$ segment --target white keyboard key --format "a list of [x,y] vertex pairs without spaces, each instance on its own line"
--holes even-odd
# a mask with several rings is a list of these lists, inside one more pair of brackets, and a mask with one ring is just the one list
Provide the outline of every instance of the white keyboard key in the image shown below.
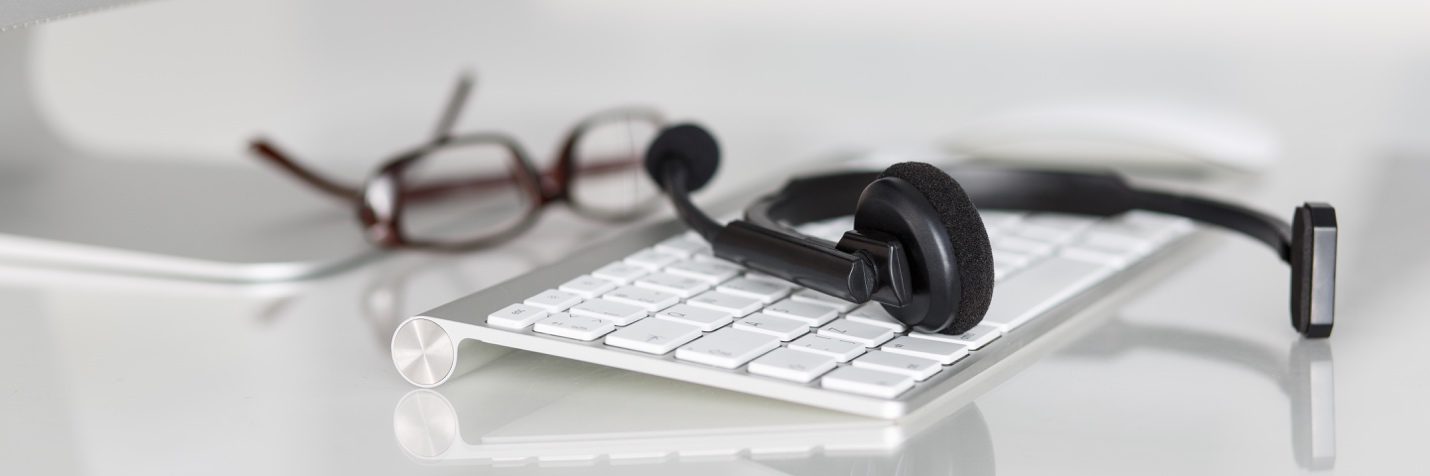
[[793,287],[792,285],[770,281],[745,278],[737,278],[725,282],[717,287],[719,291],[730,294],[754,298],[766,303],[771,303],[789,294]]
[[806,322],[793,319],[772,316],[761,313],[756,313],[735,322],[734,327],[740,329],[768,334],[777,337],[783,341],[788,341],[807,333],[810,328]]
[[661,272],[649,275],[639,279],[634,283],[636,286],[674,294],[684,298],[693,296],[710,288],[712,284],[700,279]]
[[887,312],[882,305],[876,302],[870,302],[861,306],[857,309],[849,313],[846,318],[852,321],[890,328],[896,332],[902,333],[906,330],[906,326]]
[[725,311],[720,311],[692,306],[687,304],[678,304],[659,312],[656,317],[697,326],[703,331],[712,331],[731,323],[735,317],[730,313]]
[[650,272],[646,268],[617,262],[619,263],[612,263],[598,269],[591,274],[595,277],[610,280],[622,285],[628,284]]
[[659,319],[646,319],[617,330],[606,337],[605,343],[609,345],[654,354],[665,354],[676,348],[701,336],[701,330],[697,326],[671,321]]
[[822,355],[785,349],[776,349],[749,363],[748,370],[752,374],[763,375],[802,383],[809,382],[837,366],[834,358]]
[[1033,258],[1032,256],[1011,252],[1004,250],[999,250],[994,252],[994,260],[995,266],[1006,266],[1012,268],[1016,268],[1028,265],[1032,262]]
[[727,263],[714,261],[683,261],[667,267],[665,271],[674,274],[702,279],[714,285],[734,277],[740,273],[742,268]]
[[999,284],[992,302],[982,322],[997,326],[1006,333],[1102,279],[1115,270],[1111,267],[1094,263],[1056,256],[1029,267]]
[[1160,245],[1176,235],[1164,227],[1150,226],[1127,220],[1125,216],[1107,219],[1096,227],[1090,230],[1083,239],[1096,239],[1101,240],[1110,238],[1114,241],[1146,243],[1153,246]]
[[1080,231],[1086,230],[1099,222],[1100,217],[1088,215],[1046,212],[1030,214],[1024,217],[1021,223],[1025,225],[1039,226],[1057,229]]
[[1131,263],[1133,257],[1116,253],[1084,247],[1076,245],[1069,245],[1061,249],[1059,254],[1064,257],[1082,261],[1086,261],[1119,268],[1125,267]]
[[661,268],[681,260],[679,255],[658,251],[651,249],[647,249],[628,256],[624,261],[625,263],[645,268],[653,271]]
[[877,350],[872,350],[852,362],[852,366],[908,375],[919,381],[925,380],[942,370],[942,366],[940,362],[933,360]]
[[1081,233],[1094,225],[1098,221],[1097,217],[1068,214],[1048,213],[1031,214],[1011,230],[1014,234],[1035,239],[1041,241],[1056,243],[1064,243],[1071,240]]
[[846,362],[864,353],[866,349],[862,344],[818,335],[807,335],[790,343],[787,348],[805,352],[810,352],[830,356],[840,362]]
[[580,316],[573,316],[567,313],[556,313],[536,322],[533,329],[537,332],[584,341],[591,341],[613,331],[616,327],[613,322],[599,318]]
[[874,325],[851,321],[847,319],[838,319],[820,328],[816,333],[819,335],[856,342],[868,347],[875,347],[895,336],[895,331],[887,327]]
[[808,325],[815,326],[820,326],[832,320],[838,316],[838,311],[834,308],[819,304],[801,302],[790,299],[786,299],[766,307],[760,312],[774,316],[796,319],[803,321]]
[[847,312],[857,306],[857,304],[835,297],[809,289],[803,289],[792,293],[791,299],[801,302],[805,302],[830,306],[835,308],[841,312]]
[[980,216],[986,228],[1001,228],[1010,226],[1021,220],[1025,213],[1019,212],[988,210],[979,210]]
[[711,254],[709,255],[696,255],[692,257],[692,260],[700,262],[707,262],[737,267],[743,272],[745,269],[736,263],[732,261]]
[[717,291],[709,291],[687,300],[687,304],[699,307],[720,311],[724,311],[739,317],[747,315],[759,309],[762,303],[756,299],[728,294]]
[[603,298],[614,301],[640,307],[649,312],[658,311],[675,304],[679,302],[679,296],[668,293],[632,286],[624,286],[603,295]]
[[558,312],[563,311],[583,301],[583,299],[580,295],[573,293],[555,290],[547,290],[525,300],[524,304],[541,308],[549,312]]
[[1084,234],[1075,244],[1076,246],[1136,257],[1144,256],[1154,248],[1155,242],[1132,235],[1107,230],[1103,227],[1097,227]]
[[562,284],[559,288],[560,290],[580,295],[584,298],[594,298],[617,287],[617,283],[610,280],[603,279],[588,275],[579,277]]
[[1132,211],[1119,216],[1105,220],[1088,232],[1089,237],[1108,234],[1140,241],[1152,246],[1157,246],[1163,244],[1172,239],[1191,231],[1195,227],[1189,222],[1184,219],[1150,212]]
[[539,308],[522,304],[512,304],[489,315],[486,322],[490,325],[510,329],[524,329],[530,326],[535,322],[547,316],[547,312]]
[[683,258],[688,258],[696,254],[707,254],[711,252],[711,246],[702,240],[685,236],[678,236],[665,240],[655,246],[656,250],[663,252],[677,255]]
[[1141,230],[1145,233],[1155,233],[1161,241],[1190,232],[1195,227],[1189,219],[1152,212],[1133,210],[1111,221]]
[[994,252],[994,267],[995,281],[1000,281],[1028,264],[1032,259],[1003,258],[1009,256],[1018,256],[1021,258],[1027,258],[1022,255],[1016,255],[1010,252],[1003,251],[999,250]]
[[967,346],[950,342],[914,338],[901,336],[883,345],[880,349],[887,352],[934,360],[946,365],[951,364],[968,355],[969,351]]
[[753,271],[746,271],[743,277],[754,280],[766,281],[793,287],[794,285],[789,282],[789,281],[770,275]]
[[957,335],[937,334],[914,332],[907,335],[917,338],[936,340],[957,343],[967,346],[971,350],[978,350],[1000,337],[1002,333],[997,325],[980,323],[965,333]]
[[826,375],[821,381],[821,385],[825,388],[883,398],[893,398],[906,391],[914,385],[914,379],[906,375],[855,367],[841,367]]
[[675,355],[677,359],[730,369],[736,368],[753,359],[779,346],[780,339],[769,335],[731,328],[726,328],[708,334],[676,350]]
[[611,321],[620,327],[645,318],[648,314],[643,308],[636,306],[604,299],[593,299],[574,306],[569,311],[572,315],[594,317]]
[[1014,252],[1003,249],[994,248],[994,259],[995,281],[1000,281],[1005,278],[1028,266],[1041,260],[1042,256],[1029,255]]
[[1025,238],[1046,243],[1059,244],[1066,243],[1075,239],[1080,232],[1072,230],[1058,229],[1037,226],[1023,225],[1019,225],[1012,228],[1008,237]]
[[1037,256],[1045,255],[1051,253],[1055,247],[1053,244],[1014,236],[1002,237],[991,243],[995,256],[1001,251],[1019,254]]

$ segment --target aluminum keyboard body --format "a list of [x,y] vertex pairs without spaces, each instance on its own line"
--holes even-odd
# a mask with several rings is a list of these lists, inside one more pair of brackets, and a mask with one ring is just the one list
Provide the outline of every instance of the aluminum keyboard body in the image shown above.
[[[477,359],[460,358],[462,343],[473,341],[543,353],[757,395],[874,417],[896,418],[942,398],[1052,330],[1066,317],[1131,278],[1183,243],[1193,227],[1184,220],[1141,212],[1100,221],[1078,216],[991,211],[983,215],[994,245],[996,276],[994,300],[982,324],[963,336],[927,335],[907,330],[874,305],[856,306],[763,276],[709,255],[709,246],[671,222],[579,254],[563,262],[458,300],[403,322],[393,337],[393,359],[403,377],[417,386],[434,387],[461,373]],[[801,231],[833,240],[850,226],[847,218],[807,225]]]

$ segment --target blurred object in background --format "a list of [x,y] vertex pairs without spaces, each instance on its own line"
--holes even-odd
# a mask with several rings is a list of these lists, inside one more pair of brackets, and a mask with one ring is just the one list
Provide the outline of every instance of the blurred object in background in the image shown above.
[[948,146],[951,151],[981,160],[1060,168],[1109,168],[1188,175],[1199,175],[1216,172],[1258,173],[1266,169],[1278,158],[1280,147],[1270,128],[1250,118],[1189,107],[1111,102],[1053,105],[1015,110],[978,120],[955,131]]
[[[393,150],[429,130],[431,77],[469,63],[500,73],[483,87],[494,93],[472,120],[501,120],[504,129],[532,144],[556,142],[561,131],[552,126],[603,105],[648,98],[665,108],[686,112],[736,138],[727,154],[736,165],[815,156],[844,147],[871,148],[945,140],[964,124],[1009,111],[1039,110],[1062,104],[1171,104],[1224,113],[1267,127],[1295,162],[1342,156],[1386,124],[1386,119],[1425,92],[1405,88],[1409,66],[1430,56],[1430,3],[1393,0],[1314,3],[1277,0],[1253,3],[1229,0],[1176,3],[1102,0],[1072,4],[1043,0],[996,3],[909,2],[893,7],[863,1],[794,1],[746,7],[710,1],[520,2],[369,2],[252,0],[151,2],[38,27],[30,72],[44,117],[71,143],[85,150],[183,160],[241,160],[235,149],[258,124],[314,160],[342,167],[372,151]],[[1290,144],[1324,151],[1307,155]]]
[[[1042,158],[1105,156],[1095,166],[1193,164],[1211,160],[1261,165],[1257,186],[1235,190],[1251,203],[1281,204],[1367,176],[1360,159],[1384,150],[1388,141],[1424,130],[1426,64],[1430,64],[1430,3],[1393,0],[1325,2],[1211,0],[1179,3],[1095,0],[1074,5],[1046,0],[978,4],[924,1],[888,5],[853,1],[788,1],[751,6],[712,1],[664,2],[650,0],[489,2],[347,2],[335,0],[151,1],[0,33],[0,203],[19,204],[0,211],[0,236],[38,239],[57,251],[39,254],[31,245],[11,255],[94,258],[97,247],[136,270],[160,255],[196,259],[224,269],[198,271],[187,262],[146,268],[228,279],[309,275],[335,267],[368,248],[351,228],[351,216],[277,176],[243,177],[243,145],[258,124],[325,174],[355,185],[373,168],[374,153],[401,150],[431,133],[432,78],[473,63],[496,72],[471,123],[494,124],[526,144],[558,144],[569,120],[607,105],[647,100],[728,132],[727,166],[711,195],[719,195],[765,173],[772,162],[831,156],[831,151],[947,145],[949,140],[995,140],[994,131],[1057,135],[1057,141],[1028,137],[1019,153],[1000,149],[999,156],[1028,156],[1034,141]],[[75,12],[64,3],[27,0],[0,8],[6,25]],[[224,260],[302,264],[279,272],[235,272]],[[322,221],[326,227],[274,237],[274,229]],[[284,217],[245,215],[242,207],[287,210]],[[202,227],[198,207],[228,218]],[[1318,171],[1292,181],[1286,172],[1302,166]],[[74,197],[104,197],[107,209]],[[245,253],[220,253],[232,247],[254,248]]]
[[0,31],[22,28],[56,20],[102,10],[128,3],[132,3],[140,0],[7,0],[0,9]]

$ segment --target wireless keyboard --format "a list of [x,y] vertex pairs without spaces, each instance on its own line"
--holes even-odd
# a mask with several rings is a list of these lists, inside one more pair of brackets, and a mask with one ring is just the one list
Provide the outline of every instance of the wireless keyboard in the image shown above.
[[[435,387],[480,362],[462,343],[480,342],[558,356],[725,389],[879,418],[896,418],[933,401],[1027,346],[1097,295],[1099,289],[1117,286],[1182,242],[1195,227],[1187,220],[1143,211],[1105,219],[1068,215],[983,211],[982,216],[993,246],[996,283],[991,306],[980,325],[962,335],[927,334],[906,328],[873,303],[857,305],[754,272],[712,256],[709,244],[672,222],[593,249],[558,264],[474,294],[405,321],[395,332],[391,346],[394,364],[405,379],[420,387]],[[801,226],[801,232],[833,241],[852,226],[852,218],[846,217]]]

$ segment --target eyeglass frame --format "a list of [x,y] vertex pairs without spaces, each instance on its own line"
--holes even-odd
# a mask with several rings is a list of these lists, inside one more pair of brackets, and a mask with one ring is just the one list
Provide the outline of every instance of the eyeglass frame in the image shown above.
[[[633,117],[659,128],[666,123],[660,111],[647,107],[624,107],[605,110],[586,116],[567,132],[554,163],[546,172],[540,172],[518,140],[505,133],[490,131],[455,134],[451,133],[473,87],[472,75],[462,74],[439,120],[433,139],[426,143],[400,153],[382,164],[360,187],[350,187],[328,178],[302,165],[267,139],[260,137],[251,141],[250,151],[327,195],[354,204],[365,236],[372,242],[386,248],[411,248],[444,251],[464,251],[492,245],[512,238],[528,229],[546,206],[565,201],[574,211],[590,218],[616,222],[634,219],[657,207],[660,201],[654,200],[623,212],[611,212],[590,207],[575,199],[571,191],[578,175],[607,173],[640,166],[640,155],[621,162],[578,165],[575,157],[580,141],[590,129],[614,117]],[[529,204],[521,217],[506,229],[489,235],[454,241],[413,239],[402,228],[403,211],[407,202],[433,199],[458,191],[513,185],[518,186]],[[423,158],[447,147],[478,144],[500,146],[509,154],[510,175],[435,182],[411,189],[403,179],[404,175]]]

